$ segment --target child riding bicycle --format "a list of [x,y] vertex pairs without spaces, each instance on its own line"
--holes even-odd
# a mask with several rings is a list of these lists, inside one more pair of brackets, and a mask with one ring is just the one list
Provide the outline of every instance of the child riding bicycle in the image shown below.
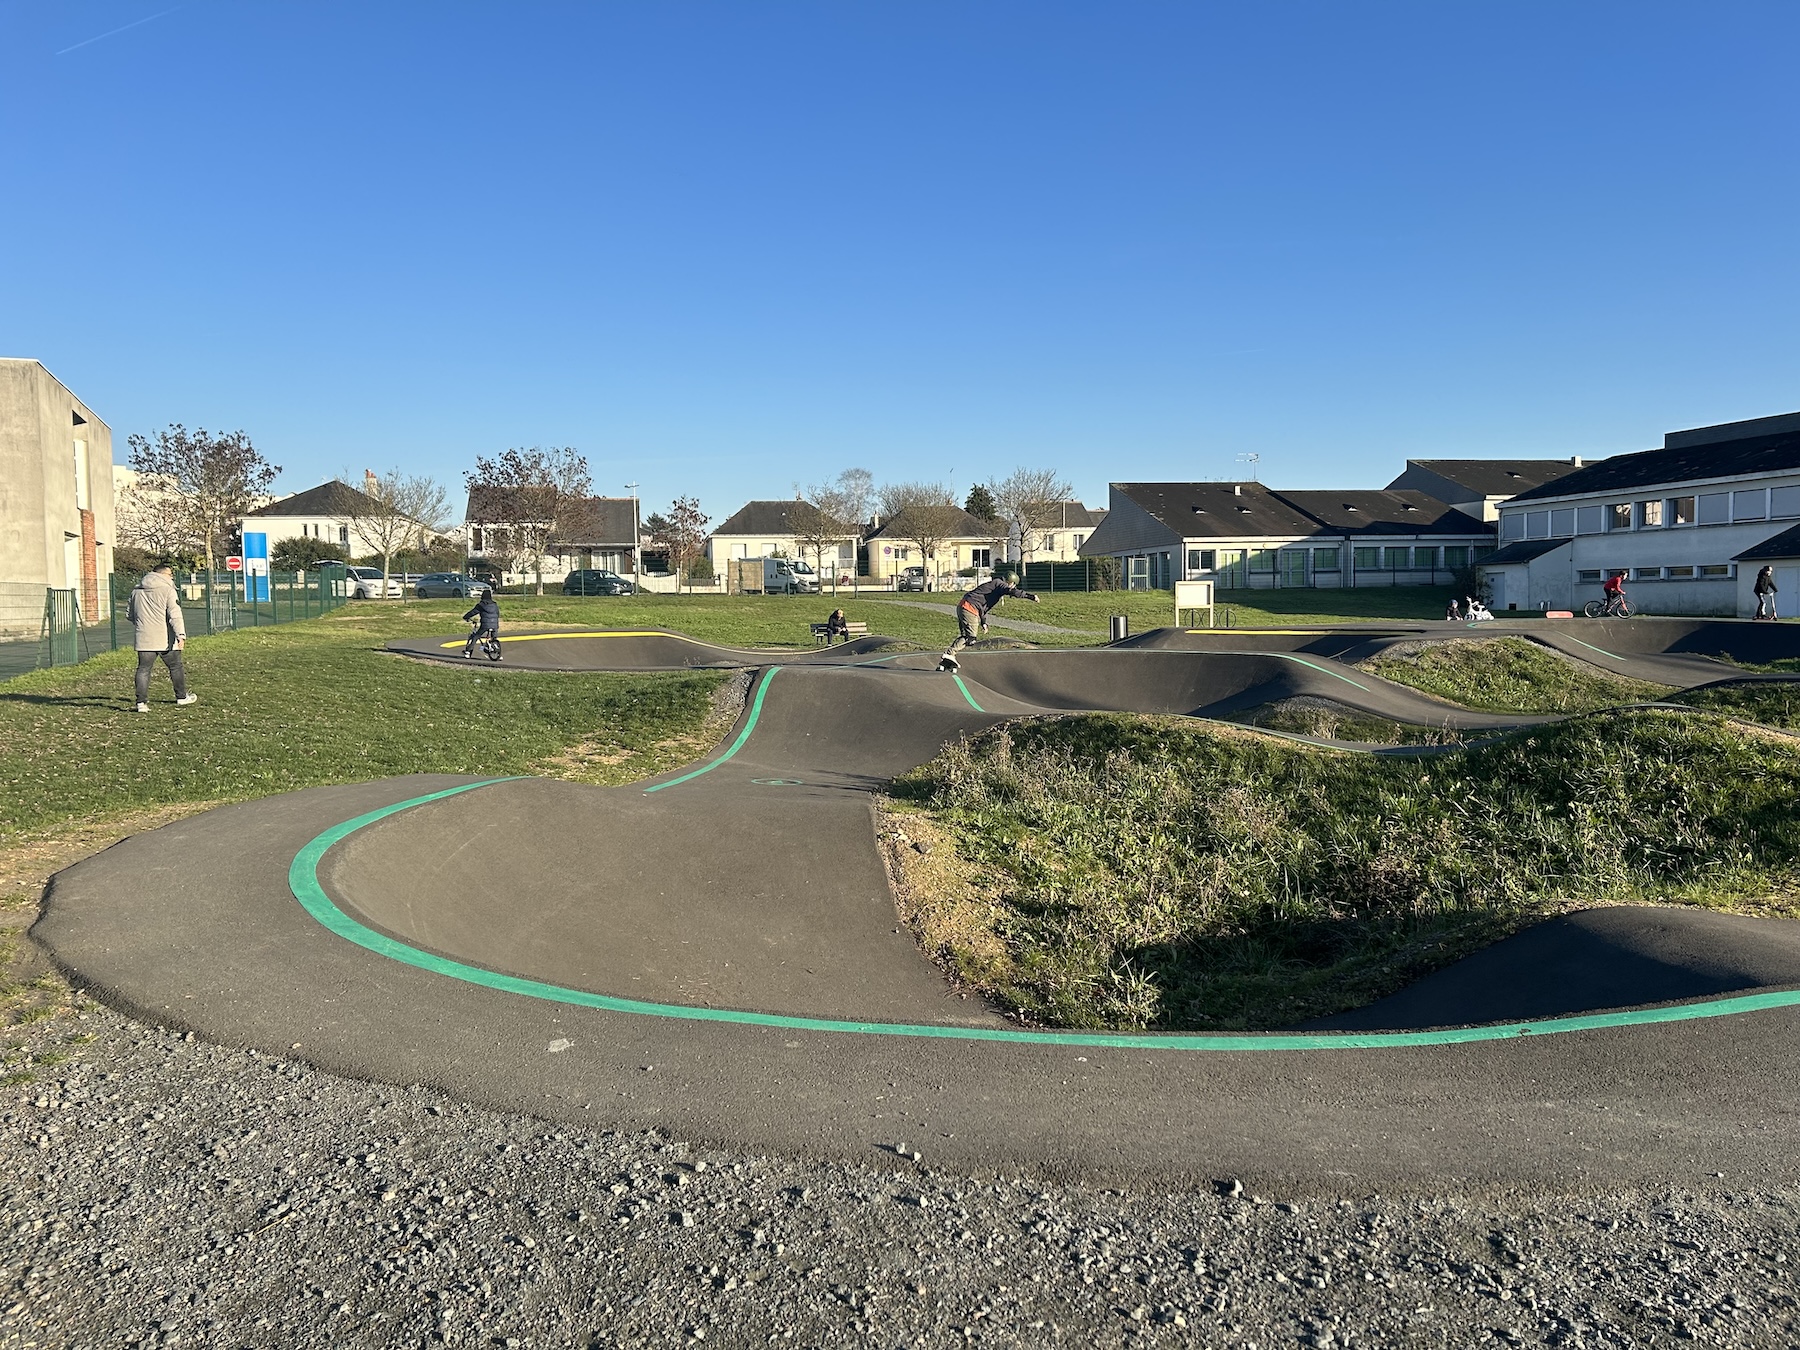
[[484,638],[492,639],[497,645],[499,638],[499,608],[491,588],[484,588],[476,604],[462,616],[463,620],[473,622],[474,626],[465,646],[464,655],[466,659],[472,659],[477,644]]

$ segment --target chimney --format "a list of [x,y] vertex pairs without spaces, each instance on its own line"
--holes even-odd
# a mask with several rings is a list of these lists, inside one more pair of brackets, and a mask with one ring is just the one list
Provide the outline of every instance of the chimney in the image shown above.
[[1576,468],[1583,467],[1584,463],[1583,458],[1579,456],[1572,456],[1569,463]]
[[1243,492],[1242,484],[1234,484],[1232,490],[1234,495],[1241,496]]
[[373,470],[365,469],[364,480],[364,491],[372,496],[377,493],[379,486],[379,477]]

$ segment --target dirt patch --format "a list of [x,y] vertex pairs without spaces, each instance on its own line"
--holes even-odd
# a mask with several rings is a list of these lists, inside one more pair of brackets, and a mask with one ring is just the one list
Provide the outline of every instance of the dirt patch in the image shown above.
[[877,797],[875,809],[878,842],[900,918],[928,958],[965,992],[973,989],[983,971],[1007,960],[1008,952],[991,925],[997,906],[991,901],[992,887],[983,884],[977,868],[958,854],[954,837],[923,813],[895,810],[893,804]]
[[627,747],[611,736],[603,734],[583,740],[533,766],[535,771],[545,776],[604,786],[619,786],[653,776],[703,756],[717,747],[741,717],[754,672],[747,669],[735,672],[715,689],[705,721],[691,733],[663,740],[648,748]]

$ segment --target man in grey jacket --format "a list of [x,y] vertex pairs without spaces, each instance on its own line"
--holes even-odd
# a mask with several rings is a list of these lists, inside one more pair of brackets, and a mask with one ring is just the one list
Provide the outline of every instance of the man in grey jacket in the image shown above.
[[164,564],[147,573],[129,596],[128,617],[133,626],[137,663],[135,678],[136,712],[147,713],[150,678],[158,656],[162,658],[171,675],[178,707],[197,703],[197,696],[188,691],[181,650],[185,643],[185,626],[171,567]]

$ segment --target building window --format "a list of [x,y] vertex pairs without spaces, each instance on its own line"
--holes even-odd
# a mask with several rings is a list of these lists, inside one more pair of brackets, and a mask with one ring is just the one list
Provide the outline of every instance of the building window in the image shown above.
[[845,542],[838,545],[838,558],[841,563],[850,563],[855,561],[855,547],[853,543]]
[[1412,565],[1411,561],[1412,549],[1408,547],[1387,547],[1384,551],[1384,565],[1387,570],[1409,570]]
[[1766,494],[1763,489],[1738,490],[1732,493],[1732,520],[1737,521],[1752,521],[1766,518],[1767,511]]
[[1552,510],[1551,537],[1562,538],[1571,536],[1575,530],[1575,512],[1573,508],[1562,508]]
[[1530,511],[1527,516],[1527,526],[1526,537],[1530,539],[1542,539],[1550,537],[1550,511]]
[[971,548],[970,553],[971,565],[978,568],[986,568],[991,567],[991,548]]
[[1576,534],[1597,534],[1604,531],[1604,510],[1600,505],[1577,507],[1576,512]]
[[1632,526],[1632,509],[1630,503],[1613,503],[1606,507],[1608,518],[1608,530],[1613,531],[1619,531],[1630,530]]
[[1696,498],[1690,495],[1670,499],[1670,524],[1678,526],[1695,524],[1696,519],[1695,507]]
[[1454,571],[1464,568],[1468,565],[1469,553],[1469,546],[1445,546],[1443,565],[1446,570]]
[[349,546],[348,526],[339,526],[339,542],[340,546],[347,550]]
[[1634,576],[1636,580],[1661,580],[1662,572],[1661,567],[1639,567],[1634,570]]
[[1585,569],[1578,572],[1578,581],[1582,583],[1599,584],[1603,578],[1601,569]]
[[1729,516],[1729,494],[1723,492],[1698,495],[1697,502],[1698,524],[1705,525],[1727,523]]
[[1087,536],[1080,534],[1071,535],[1071,549],[1078,552],[1085,543]]
[[1340,570],[1340,550],[1336,547],[1313,549],[1312,565],[1315,572],[1336,572]]
[[1639,526],[1645,528],[1654,528],[1661,527],[1664,521],[1664,502],[1660,499],[1654,499],[1637,502],[1637,517]]
[[1281,549],[1280,557],[1281,561],[1282,585],[1292,587],[1304,587],[1307,582],[1307,567],[1309,556],[1309,550],[1302,548]]
[[1800,486],[1786,486],[1772,489],[1770,493],[1770,518],[1778,519],[1800,516]]
[[1270,549],[1250,549],[1249,553],[1248,570],[1253,573],[1265,573],[1272,574],[1276,569],[1276,550]]
[[1370,547],[1358,546],[1353,549],[1353,565],[1360,570],[1378,570],[1381,565],[1381,550],[1376,547]]
[[733,559],[747,559],[749,555],[748,552],[748,545],[745,543],[734,543],[730,545],[730,557]]
[[484,532],[482,527],[476,526],[471,529],[471,552],[478,554],[484,552]]
[[90,510],[89,469],[88,442],[84,439],[75,439],[73,443],[76,506],[80,510]]
[[1691,566],[1671,566],[1666,569],[1666,576],[1670,579],[1691,579],[1695,574],[1695,568]]
[[1513,541],[1524,538],[1524,514],[1521,510],[1502,514],[1500,523],[1502,540]]
[[1709,579],[1722,579],[1729,578],[1733,573],[1733,567],[1727,563],[1719,565],[1701,565],[1696,569],[1699,577]]

